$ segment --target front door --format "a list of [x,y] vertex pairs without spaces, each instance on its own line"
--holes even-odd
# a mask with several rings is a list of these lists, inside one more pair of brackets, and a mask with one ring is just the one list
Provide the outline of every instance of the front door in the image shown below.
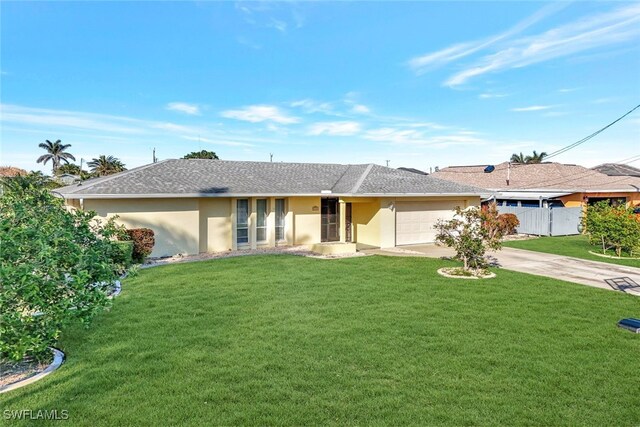
[[339,241],[339,203],[337,198],[323,198],[321,201],[321,242],[328,242]]

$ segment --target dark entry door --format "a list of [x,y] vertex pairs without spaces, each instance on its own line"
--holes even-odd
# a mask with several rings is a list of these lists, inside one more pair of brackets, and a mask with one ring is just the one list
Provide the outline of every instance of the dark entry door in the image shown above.
[[321,201],[321,241],[326,242],[339,241],[339,204],[337,198],[323,198]]

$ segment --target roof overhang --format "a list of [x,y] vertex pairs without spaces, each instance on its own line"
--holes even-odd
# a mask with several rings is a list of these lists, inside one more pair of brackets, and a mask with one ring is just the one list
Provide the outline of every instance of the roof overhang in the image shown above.
[[552,199],[570,194],[573,192],[533,192],[515,191],[511,192],[510,191],[506,192],[495,192],[492,197],[496,199],[507,200],[543,200]]
[[349,193],[273,193],[250,194],[226,193],[162,193],[140,194],[88,194],[70,193],[66,194],[58,193],[61,196],[68,200],[91,199],[145,199],[188,198],[243,198],[254,197],[258,198],[279,197],[360,197],[366,198],[371,197],[393,197],[397,198],[408,197],[484,197],[488,194],[474,193],[365,193],[353,194]]

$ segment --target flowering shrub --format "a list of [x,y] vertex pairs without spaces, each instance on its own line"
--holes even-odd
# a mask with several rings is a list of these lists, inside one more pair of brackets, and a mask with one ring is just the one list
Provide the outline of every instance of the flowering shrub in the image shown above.
[[436,242],[443,244],[452,248],[456,251],[456,258],[463,262],[463,269],[466,271],[486,268],[487,264],[484,256],[487,249],[497,250],[501,248],[501,238],[503,234],[499,224],[497,211],[495,207],[484,210],[476,207],[468,208],[464,210],[459,207],[456,208],[454,218],[448,221],[438,220],[434,227],[437,231]]
[[3,194],[0,198],[0,311],[0,359],[20,360],[26,356],[40,358],[48,353],[48,347],[55,344],[64,325],[74,320],[88,324],[93,316],[102,310],[108,302],[106,295],[107,289],[116,278],[114,258],[116,250],[112,240],[120,231],[112,221],[102,224],[94,220],[94,213],[71,209],[65,206],[62,199],[53,195],[43,184],[42,177],[31,175],[2,182]]
[[144,262],[145,258],[152,252],[155,241],[153,229],[145,228],[128,229],[127,232],[133,243],[133,260],[137,262]]

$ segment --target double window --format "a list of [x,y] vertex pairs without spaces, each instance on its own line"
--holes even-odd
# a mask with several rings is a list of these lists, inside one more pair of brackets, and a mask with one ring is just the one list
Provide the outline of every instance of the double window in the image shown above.
[[[237,214],[236,231],[237,245],[245,245],[249,243],[249,226],[250,206],[249,199],[237,199],[236,203]],[[263,243],[268,240],[268,236],[267,219],[269,211],[268,199],[256,199],[256,242]],[[284,228],[285,223],[285,199],[275,199],[275,241],[285,241],[285,236]]]

